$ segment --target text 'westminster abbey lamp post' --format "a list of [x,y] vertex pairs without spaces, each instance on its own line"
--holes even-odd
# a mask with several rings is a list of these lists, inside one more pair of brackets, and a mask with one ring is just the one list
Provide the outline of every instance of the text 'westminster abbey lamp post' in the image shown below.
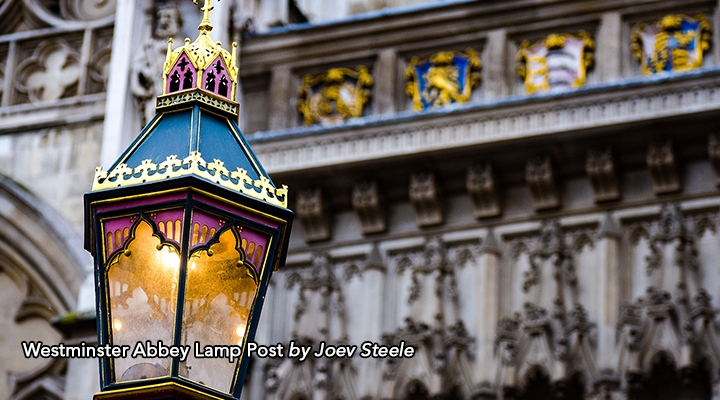
[[[164,71],[164,90],[157,102],[157,114],[108,172],[97,169],[92,192],[85,195],[85,248],[94,255],[99,345],[117,348],[120,356],[100,359],[101,392],[94,399],[239,399],[248,362],[241,350],[254,336],[271,272],[284,264],[293,214],[287,207],[287,187],[276,188],[246,142],[235,122],[240,107],[234,101],[238,83],[237,44],[228,52],[210,38],[210,0],[205,0],[198,38],[174,50],[170,40]],[[225,357],[233,349],[235,357]]]

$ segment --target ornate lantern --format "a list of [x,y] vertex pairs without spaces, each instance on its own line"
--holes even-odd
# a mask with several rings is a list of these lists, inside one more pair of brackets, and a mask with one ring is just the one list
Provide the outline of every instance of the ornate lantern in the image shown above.
[[112,349],[100,360],[101,388],[95,399],[239,399],[248,362],[244,348],[253,339],[271,272],[284,264],[293,214],[287,207],[287,187],[276,188],[244,139],[235,121],[239,105],[233,101],[238,77],[235,43],[231,53],[210,39],[209,4],[206,0],[198,38],[173,51],[171,40],[164,69],[164,94],[157,99],[157,114],[107,173],[98,167],[92,192],[85,195],[86,225],[85,248],[94,254],[99,348]]

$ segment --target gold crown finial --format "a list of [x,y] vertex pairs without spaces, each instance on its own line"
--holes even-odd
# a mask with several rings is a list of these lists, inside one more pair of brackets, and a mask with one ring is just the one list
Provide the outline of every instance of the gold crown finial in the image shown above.
[[[200,9],[204,12],[203,19],[198,27],[199,30],[204,31],[212,31],[213,27],[210,21],[210,12],[215,8],[211,4],[211,0],[204,0],[204,6]],[[198,0],[193,0],[194,4],[199,4]]]

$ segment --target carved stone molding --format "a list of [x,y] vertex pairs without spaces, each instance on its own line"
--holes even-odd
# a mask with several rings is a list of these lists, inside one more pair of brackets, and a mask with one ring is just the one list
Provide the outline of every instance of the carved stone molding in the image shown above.
[[677,166],[674,152],[672,144],[670,140],[665,140],[650,144],[647,156],[647,163],[653,182],[654,190],[656,194],[661,194],[677,192],[682,188],[677,170]]
[[54,101],[67,97],[77,95],[78,83],[82,72],[80,64],[80,56],[77,50],[66,41],[61,39],[50,39],[40,43],[35,49],[31,57],[24,60],[18,67],[18,78],[15,86],[18,91],[27,95],[31,102]]
[[474,206],[475,217],[479,219],[484,218],[498,216],[502,212],[497,190],[497,183],[494,177],[493,170],[491,164],[486,163],[473,166],[468,169],[466,183],[466,187]]
[[[536,137],[560,131],[564,132],[668,117],[714,110],[720,107],[720,97],[716,96],[720,83],[713,75],[695,77],[678,75],[665,84],[647,82],[634,86],[620,85],[608,87],[602,99],[594,92],[578,92],[559,97],[549,105],[546,100],[507,106],[499,109],[482,104],[477,107],[469,106],[465,114],[430,116],[421,120],[391,119],[376,125],[354,128],[351,135],[345,128],[324,128],[321,135],[313,135],[303,140],[301,133],[307,132],[306,128],[291,129],[278,136],[261,133],[250,139],[252,147],[261,159],[268,172],[298,171],[320,167],[406,155],[410,151],[421,153],[457,148],[524,137]],[[289,135],[298,140],[286,140]],[[322,153],[316,150],[323,147]]]
[[330,216],[320,188],[304,190],[298,193],[296,211],[305,231],[305,240],[308,242],[316,242],[330,239],[331,235],[330,222]]
[[532,159],[526,165],[525,173],[526,181],[530,188],[534,202],[534,209],[539,210],[552,209],[560,206],[560,202],[559,193],[550,156],[546,155]]
[[611,149],[608,147],[603,149],[594,149],[589,151],[586,164],[586,172],[592,185],[595,201],[600,202],[615,200],[620,199],[620,190],[618,182],[616,167],[613,157]]
[[386,218],[380,194],[378,188],[377,181],[359,183],[354,186],[352,194],[352,204],[356,214],[360,222],[363,234],[383,233],[387,228]]
[[[459,320],[454,324],[447,326],[432,327],[422,322],[417,321],[412,318],[406,318],[405,324],[394,331],[383,335],[381,340],[388,345],[394,345],[403,341],[416,348],[416,353],[423,351],[427,353],[432,371],[444,375],[448,380],[458,381],[458,376],[452,374],[462,367],[448,363],[448,355],[453,353],[456,358],[462,357],[471,358],[470,347],[475,339],[470,337],[463,322]],[[403,359],[387,358],[383,378],[389,380],[404,379],[398,373]]]
[[417,225],[423,227],[438,225],[443,223],[443,216],[436,182],[435,175],[431,173],[418,173],[411,175],[409,191],[409,196],[415,210]]
[[62,15],[67,18],[85,21],[93,21],[109,17],[115,13],[116,5],[116,0],[60,0],[60,7]]
[[650,253],[646,258],[647,264],[647,274],[650,275],[657,269],[661,267],[663,257],[665,253],[665,245],[669,243],[675,242],[675,264],[679,267],[693,271],[697,271],[699,267],[698,251],[696,245],[696,239],[693,230],[689,229],[681,210],[677,204],[665,204],[662,208],[659,220],[652,223],[649,243]]

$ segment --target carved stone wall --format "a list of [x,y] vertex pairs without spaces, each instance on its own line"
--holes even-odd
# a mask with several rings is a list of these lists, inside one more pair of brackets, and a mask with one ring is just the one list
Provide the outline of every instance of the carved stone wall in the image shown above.
[[[544,3],[517,1],[494,5],[471,2],[334,24],[335,41],[320,27],[247,38],[243,50],[243,79],[253,91],[246,99],[261,99],[277,106],[264,111],[251,105],[250,142],[275,180],[292,182],[291,191],[322,190],[328,234],[320,242],[301,230],[294,230],[287,269],[276,274],[257,340],[272,343],[305,336],[359,346],[365,341],[412,344],[418,350],[412,359],[353,358],[304,362],[259,360],[246,388],[247,398],[400,399],[711,399],[720,395],[718,319],[720,288],[716,227],[720,205],[716,119],[720,114],[717,80],[717,50],[707,49],[693,56],[704,68],[683,74],[672,65],[663,73],[646,77],[632,47],[633,28],[656,26],[651,35],[671,32],[678,15],[705,13],[713,29],[719,27],[716,1],[609,2]],[[305,70],[322,70],[366,59],[374,60],[372,102],[367,115],[333,126],[300,127],[288,102]],[[482,61],[482,79],[468,102],[415,112],[404,92],[406,81],[402,75],[413,59],[473,47]],[[566,32],[581,32],[592,40],[593,67],[574,72],[583,79],[577,89],[528,92],[512,61],[524,41],[546,44],[551,63],[568,44]],[[358,203],[359,186],[372,181],[373,208]],[[697,26],[698,40],[708,40],[705,25]],[[537,74],[543,74],[542,60],[532,59]],[[383,229],[369,230],[371,220],[383,222]],[[397,38],[406,33],[413,43]],[[326,282],[311,290],[313,281]],[[647,43],[657,36],[642,36]]]

